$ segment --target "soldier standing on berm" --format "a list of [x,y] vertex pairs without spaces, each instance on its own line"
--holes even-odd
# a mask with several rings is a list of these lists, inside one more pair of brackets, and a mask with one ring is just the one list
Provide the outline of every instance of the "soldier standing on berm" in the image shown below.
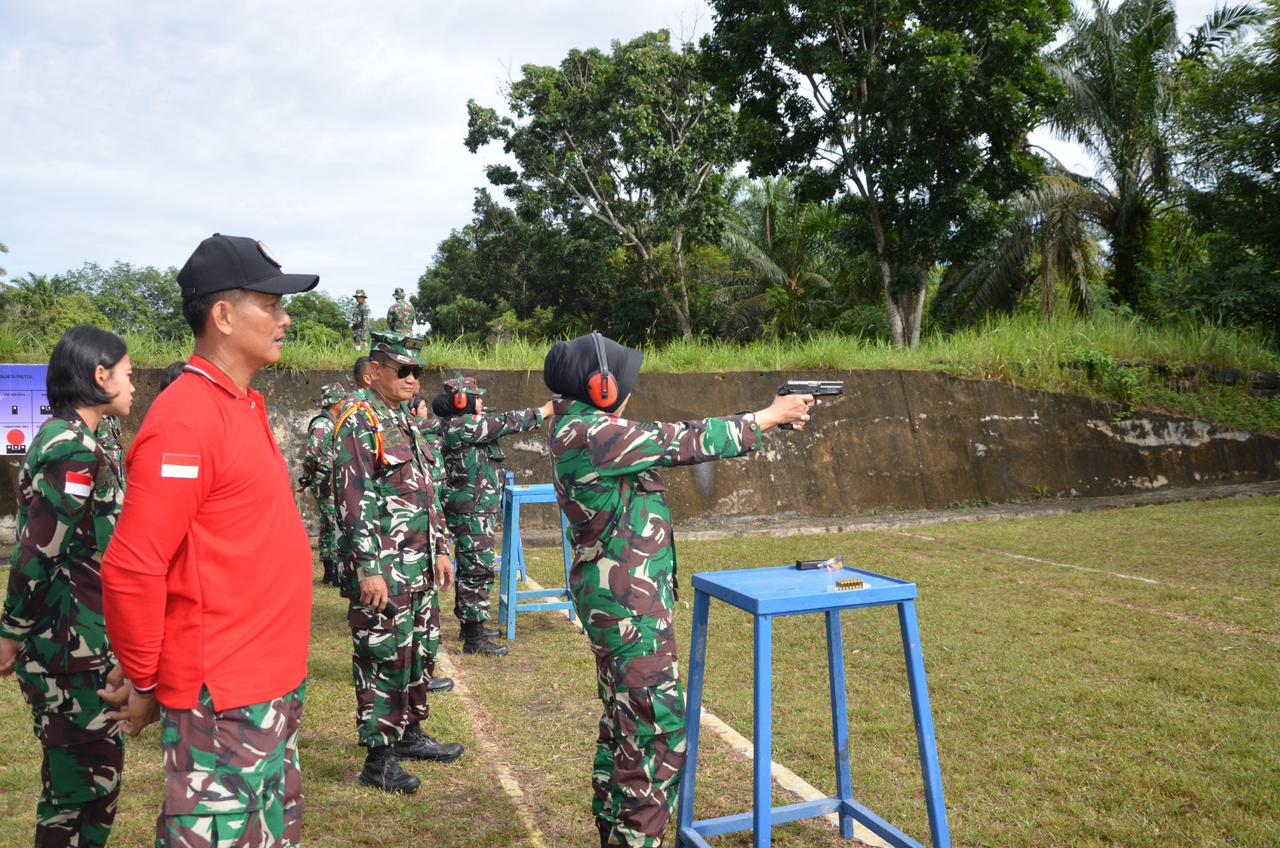
[[393,332],[412,334],[415,315],[413,306],[405,302],[406,294],[404,289],[397,287],[393,293],[395,301],[389,309],[387,317],[387,329]]
[[759,412],[675,424],[631,422],[617,417],[625,408],[638,376],[643,355],[596,334],[554,344],[544,363],[545,384],[558,395],[548,431],[557,499],[570,524],[568,533],[575,552],[569,587],[596,659],[599,691],[604,704],[594,761],[592,806],[602,846],[660,847],[670,819],[686,757],[684,693],[678,677],[672,614],[677,578],[671,518],[658,468],[739,456],[758,449],[762,432],[787,422],[802,428],[814,398],[807,395],[780,396]]
[[462,755],[462,745],[441,743],[427,736],[419,724],[428,717],[427,649],[433,594],[451,589],[454,573],[449,554],[449,536],[431,478],[429,445],[407,409],[421,371],[421,340],[396,333],[374,332],[370,371],[371,385],[338,418],[334,475],[340,525],[351,547],[341,592],[349,599],[349,622],[353,638],[353,675],[356,689],[358,737],[368,754],[359,782],[387,791],[413,794],[421,782],[400,767],[400,759],[450,761]]
[[357,349],[368,349],[370,328],[369,324],[371,312],[366,302],[367,297],[363,289],[357,289],[354,295],[356,302],[353,312],[353,318],[351,326],[353,335],[353,343]]

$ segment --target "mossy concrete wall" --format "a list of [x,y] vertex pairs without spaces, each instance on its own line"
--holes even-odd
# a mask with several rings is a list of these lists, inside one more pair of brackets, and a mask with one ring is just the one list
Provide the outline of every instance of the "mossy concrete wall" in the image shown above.
[[[844,379],[847,393],[820,405],[808,431],[767,434],[763,449],[747,458],[664,471],[676,519],[783,515],[823,517],[848,515],[871,510],[939,508],[962,503],[1010,501],[1038,496],[1104,495],[1202,483],[1245,482],[1280,478],[1280,438],[1236,430],[1190,419],[1144,413],[1118,422],[1113,407],[1081,397],[1033,391],[998,383],[963,380],[933,373],[901,371],[770,373],[751,372],[692,375],[644,374],[627,413],[637,420],[684,420],[763,407],[784,379]],[[273,426],[284,454],[296,463],[304,448],[306,423],[314,413],[320,385],[337,380],[350,384],[350,374],[334,372],[267,372],[254,383],[267,397]],[[493,410],[539,405],[548,398],[539,372],[475,372]],[[522,483],[551,481],[545,429],[505,440],[510,468]],[[136,371],[139,388],[134,414],[123,428],[127,445],[156,392],[159,371]],[[19,461],[0,462],[0,521],[12,528]],[[528,518],[534,527],[549,526],[555,517],[551,508],[533,508]],[[425,389],[435,391],[444,375],[429,373]],[[313,511],[309,496],[299,500],[308,517]]]

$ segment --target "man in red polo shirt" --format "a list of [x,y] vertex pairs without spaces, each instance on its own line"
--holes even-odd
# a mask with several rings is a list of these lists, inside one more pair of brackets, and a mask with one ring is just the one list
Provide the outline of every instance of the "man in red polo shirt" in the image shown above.
[[195,352],[182,375],[152,404],[128,458],[130,484],[116,534],[103,560],[105,622],[112,644],[133,687],[127,706],[114,715],[131,736],[160,717],[166,782],[165,801],[157,825],[157,844],[167,846],[221,845],[270,846],[301,844],[302,797],[296,740],[305,691],[312,599],[311,545],[294,502],[290,476],[271,431],[263,397],[248,385],[258,371],[278,360],[290,319],[280,304],[282,295],[313,289],[317,276],[284,274],[262,241],[216,234],[202,242],[178,274],[184,314],[196,337]]

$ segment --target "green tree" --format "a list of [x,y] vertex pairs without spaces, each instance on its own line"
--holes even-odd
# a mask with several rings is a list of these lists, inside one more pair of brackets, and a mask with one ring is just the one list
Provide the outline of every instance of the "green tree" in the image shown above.
[[[467,146],[473,153],[488,143],[500,141],[517,166],[490,165],[486,175],[523,208],[541,207],[567,225],[574,218],[587,215],[606,227],[637,260],[641,285],[659,295],[685,339],[693,335],[686,257],[691,242],[714,242],[725,209],[721,182],[733,158],[730,110],[715,99],[701,72],[702,55],[689,43],[673,51],[668,31],[661,31],[611,46],[611,52],[574,50],[556,67],[528,65],[504,93],[511,118],[469,100]],[[659,250],[665,244],[671,255],[670,274],[662,274]]]
[[1073,176],[1081,192],[1092,209],[1089,217],[1104,229],[1110,250],[1110,283],[1120,301],[1135,310],[1142,305],[1149,230],[1153,220],[1174,199],[1175,185],[1169,127],[1191,71],[1228,47],[1245,27],[1261,19],[1256,9],[1246,6],[1221,6],[1185,37],[1179,37],[1173,0],[1125,0],[1113,9],[1107,0],[1093,0],[1087,9],[1077,9],[1069,21],[1067,40],[1050,54],[1050,66],[1066,90],[1050,112],[1050,125],[1060,134],[1082,145],[1097,164],[1097,177]]
[[[563,221],[529,208],[515,209],[499,204],[483,188],[476,192],[472,220],[441,241],[430,265],[420,278],[415,303],[419,318],[432,324],[433,332],[447,337],[459,335],[460,326],[473,341],[485,338],[486,327],[494,337],[537,334],[546,337],[580,333],[594,326],[622,339],[639,340],[654,322],[653,308],[638,317],[617,304],[622,275],[630,273],[630,263],[616,263],[617,237],[596,220],[584,215]],[[470,302],[445,313],[452,303],[464,297]]]
[[1038,119],[1055,89],[1039,55],[1068,11],[1066,0],[967,0],[890,0],[875,3],[829,0],[783,5],[768,0],[712,0],[717,25],[704,44],[710,74],[739,105],[741,134],[756,176],[794,168],[809,198],[850,197],[866,224],[863,241],[876,258],[895,343],[918,344],[928,282],[936,263],[962,261],[974,255],[998,232],[1004,216],[1000,201],[1029,186],[1038,173],[1038,162],[1022,146],[1025,135]]
[[90,324],[113,330],[110,320],[95,306],[90,293],[76,282],[63,277],[51,277],[30,273],[10,281],[10,287],[0,295],[0,319],[7,330],[18,335],[28,342],[27,347],[50,347],[67,330],[79,324]]
[[857,255],[848,250],[844,238],[847,220],[832,202],[804,202],[796,196],[794,183],[784,178],[768,178],[748,184],[725,231],[724,243],[730,254],[750,267],[753,291],[730,307],[733,312],[758,326],[763,323],[774,337],[802,335],[831,326],[844,300],[856,291],[860,268]]
[[[0,253],[8,253],[8,247],[2,242],[0,242]],[[7,275],[7,270],[0,265],[0,279]]]
[[335,344],[350,336],[350,316],[341,303],[324,291],[313,290],[287,297],[284,305],[293,322],[289,332],[297,338],[324,344]]
[[181,295],[176,281],[178,268],[172,267],[162,270],[153,266],[136,266],[126,262],[117,261],[107,268],[89,261],[77,269],[58,274],[56,278],[89,295],[98,311],[105,316],[113,330],[121,333],[148,334],[159,338],[171,340],[184,338],[190,331],[181,313]]
[[1280,22],[1280,0],[1268,0],[1263,8],[1265,26],[1257,39],[1187,70],[1183,96],[1177,114],[1177,147],[1189,184],[1186,194],[1187,207],[1204,236],[1205,263],[1184,263],[1179,270],[1189,270],[1183,295],[1169,304],[1171,309],[1194,308],[1222,320],[1273,328],[1280,326]]
[[1055,163],[1035,187],[1010,199],[1009,206],[1014,215],[1007,234],[988,250],[971,262],[951,264],[945,271],[934,307],[935,316],[947,327],[974,323],[991,311],[1011,312],[1023,298],[1037,291],[1041,313],[1047,317],[1057,310],[1060,290],[1065,289],[1070,304],[1080,313],[1091,309],[1090,286],[1102,276],[1099,236],[1103,233],[1096,222],[1102,220],[1107,207],[1105,188],[1094,179],[1070,173]]

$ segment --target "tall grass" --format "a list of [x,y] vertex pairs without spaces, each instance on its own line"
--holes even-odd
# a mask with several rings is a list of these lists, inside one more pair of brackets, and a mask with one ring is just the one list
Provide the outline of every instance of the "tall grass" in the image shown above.
[[[1106,315],[1086,319],[1063,317],[1048,320],[1029,314],[998,318],[965,330],[929,336],[915,349],[898,348],[884,341],[833,334],[790,340],[764,340],[743,344],[700,340],[675,342],[645,349],[645,372],[680,373],[749,371],[895,369],[944,371],[977,378],[1014,379],[1059,373],[1064,363],[1102,353],[1118,361],[1137,364],[1210,365],[1238,368],[1250,373],[1280,369],[1280,356],[1261,334],[1192,321],[1170,326],[1151,325],[1137,319]],[[549,343],[519,339],[492,345],[429,338],[423,356],[434,367],[481,370],[540,370]],[[279,366],[288,369],[347,369],[359,352],[346,342],[328,344],[290,338]],[[14,362],[46,362],[51,345],[38,330],[8,326],[0,327],[0,360]],[[141,367],[161,367],[191,354],[190,340],[174,341],[133,334],[126,336],[134,363]]]

